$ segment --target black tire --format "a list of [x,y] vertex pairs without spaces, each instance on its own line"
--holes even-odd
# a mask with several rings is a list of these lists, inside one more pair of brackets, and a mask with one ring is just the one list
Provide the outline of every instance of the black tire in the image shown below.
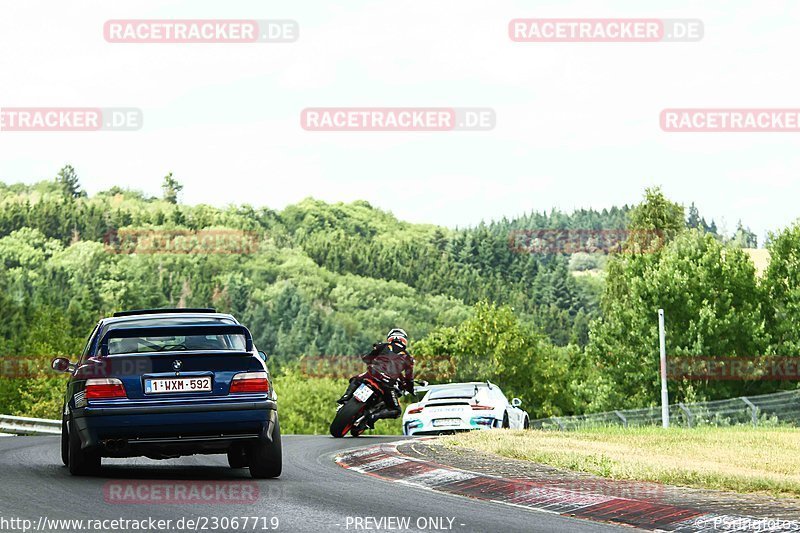
[[509,419],[507,411],[504,415],[502,423],[502,428],[505,429],[509,429],[510,426]]
[[527,430],[530,429],[530,422],[528,417],[526,416],[524,420],[523,427],[523,429]]
[[77,429],[74,423],[70,423],[68,434],[68,465],[70,474],[78,476],[90,475],[95,473],[99,470],[101,463],[101,457],[98,450],[86,449],[82,449],[80,440]]
[[233,446],[228,450],[227,455],[228,463],[231,468],[244,468],[248,466],[248,461],[246,451],[243,447],[237,446]]
[[69,463],[69,440],[66,420],[62,418],[61,441],[61,457],[62,463],[67,467]]
[[260,479],[276,478],[280,476],[282,472],[282,454],[280,426],[277,417],[276,419],[271,441],[260,440],[248,448],[247,453],[247,457],[250,473],[253,478]]
[[330,434],[336,438],[342,438],[352,429],[354,421],[361,412],[365,409],[365,404],[352,397],[338,410],[330,426]]

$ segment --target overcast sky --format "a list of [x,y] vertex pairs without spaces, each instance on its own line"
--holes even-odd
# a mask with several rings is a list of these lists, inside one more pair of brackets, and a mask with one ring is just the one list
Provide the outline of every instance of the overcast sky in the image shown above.
[[[184,185],[183,202],[219,205],[244,202],[278,208],[311,195],[331,202],[364,199],[410,221],[463,226],[533,210],[599,208],[638,202],[645,187],[660,184],[671,198],[687,205],[695,200],[702,214],[733,230],[739,217],[761,236],[795,221],[800,190],[800,133],[664,133],[659,127],[659,112],[666,107],[800,107],[800,72],[797,68],[800,45],[800,3],[794,1],[750,2],[628,1],[349,1],[340,6],[329,2],[200,1],[80,1],[0,0],[0,107],[92,106],[142,108],[146,125],[136,132],[0,132],[0,180],[11,182],[50,179],[65,162],[76,166],[83,186],[90,194],[119,184],[159,195],[162,177],[171,170]],[[508,38],[508,21],[523,17],[641,17],[702,19],[706,36],[698,43],[514,43]],[[102,36],[106,19],[194,18],[296,19],[300,38],[292,44],[110,44]],[[489,107],[495,109],[498,125],[491,131],[431,132],[308,132],[299,127],[302,108],[329,106]]]

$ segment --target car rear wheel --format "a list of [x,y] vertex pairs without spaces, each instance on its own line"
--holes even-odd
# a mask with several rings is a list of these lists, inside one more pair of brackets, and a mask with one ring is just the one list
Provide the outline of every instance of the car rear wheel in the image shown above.
[[62,418],[61,439],[61,459],[64,465],[68,467],[69,461],[69,440],[66,421]]
[[243,468],[248,466],[248,463],[246,451],[243,447],[237,446],[233,446],[228,450],[227,455],[229,466],[232,468]]
[[524,428],[526,430],[530,428],[530,422],[528,417],[526,416],[524,420],[523,426],[523,430]]
[[259,479],[274,478],[280,476],[282,471],[282,462],[281,439],[280,428],[278,419],[276,419],[271,442],[260,440],[249,447],[247,453],[247,458],[251,475],[254,478]]
[[88,475],[95,473],[100,468],[101,462],[101,457],[97,450],[87,449],[82,449],[79,435],[74,423],[70,423],[68,434],[68,465],[70,473],[77,476]]

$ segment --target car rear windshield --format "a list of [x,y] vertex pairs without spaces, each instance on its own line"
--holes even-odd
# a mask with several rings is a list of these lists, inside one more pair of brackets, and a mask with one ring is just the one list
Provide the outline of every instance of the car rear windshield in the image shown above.
[[434,400],[441,399],[472,398],[476,395],[477,389],[475,386],[465,386],[463,387],[451,387],[435,389],[431,390],[429,399]]
[[246,341],[244,335],[234,334],[226,334],[224,335],[198,335],[176,336],[156,336],[125,338],[111,338],[108,345],[109,355],[128,353],[142,353],[172,351],[203,351],[207,350],[218,351],[246,351]]

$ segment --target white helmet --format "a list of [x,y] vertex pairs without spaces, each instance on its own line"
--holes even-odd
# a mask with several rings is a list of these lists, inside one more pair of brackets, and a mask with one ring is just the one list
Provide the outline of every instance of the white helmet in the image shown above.
[[408,336],[404,330],[400,328],[392,328],[387,335],[387,342],[392,343],[397,343],[401,344],[406,348],[408,344]]

